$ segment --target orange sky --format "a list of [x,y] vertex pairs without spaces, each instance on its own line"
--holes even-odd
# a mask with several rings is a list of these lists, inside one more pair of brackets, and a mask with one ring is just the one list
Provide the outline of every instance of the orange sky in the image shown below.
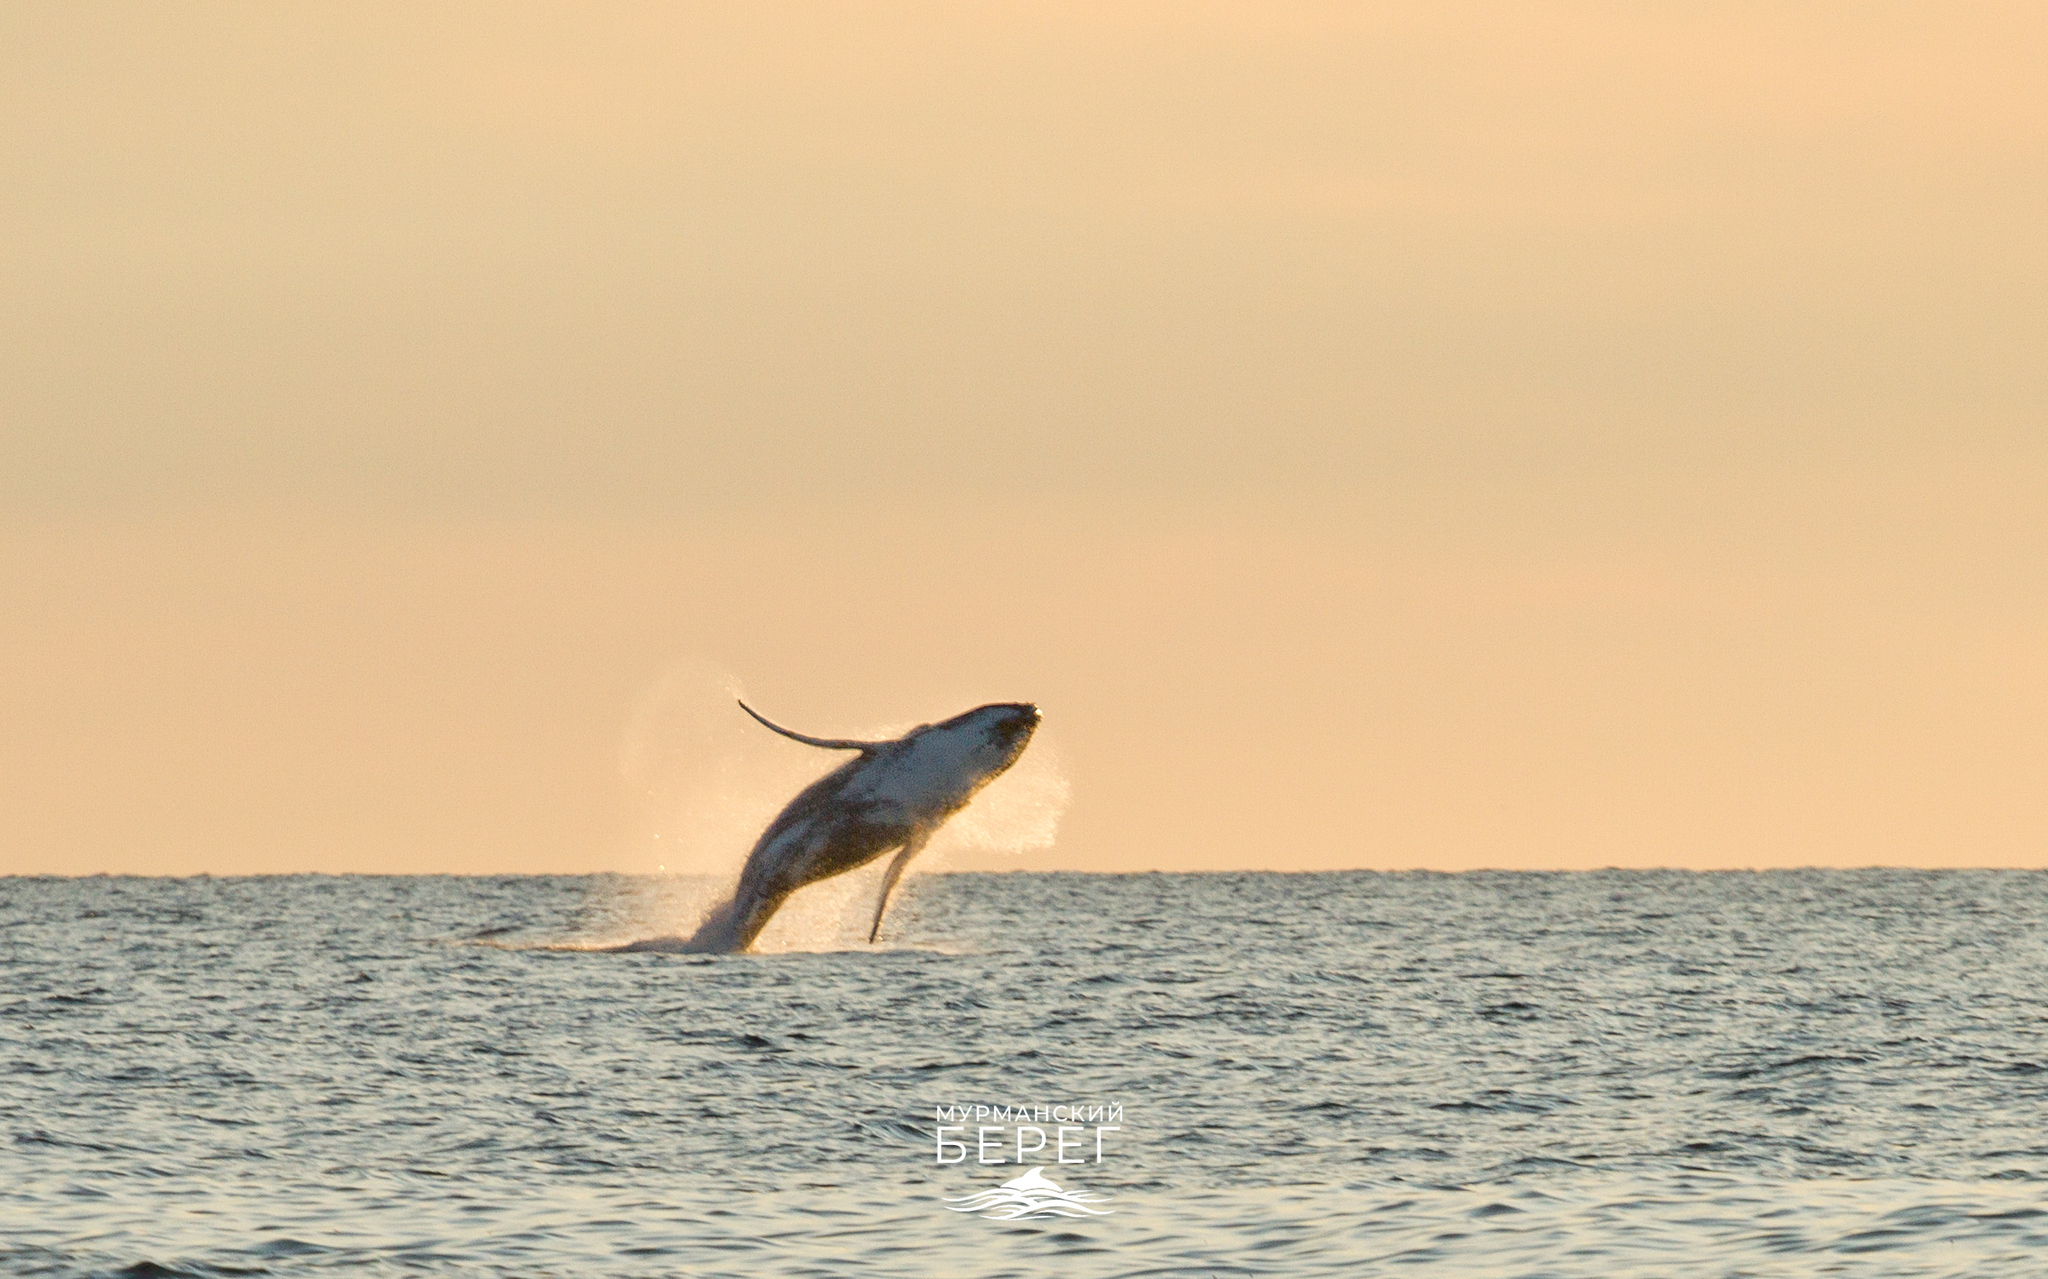
[[[711,715],[729,672],[772,717],[820,734],[935,719],[983,699],[1035,698],[1072,801],[1052,847],[951,852],[950,866],[1130,868],[1877,864],[2042,865],[2048,826],[2048,362],[2048,19],[2037,5],[948,5],[14,5],[0,14],[0,871],[651,870],[690,821],[632,763],[650,714]],[[661,765],[680,777],[740,739],[718,738]]]

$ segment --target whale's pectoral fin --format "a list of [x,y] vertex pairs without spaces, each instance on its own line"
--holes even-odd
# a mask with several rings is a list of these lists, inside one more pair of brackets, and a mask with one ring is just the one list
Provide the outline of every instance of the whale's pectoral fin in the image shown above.
[[806,744],[826,749],[869,751],[887,743],[871,742],[848,739],[823,739],[801,734],[771,722],[747,705],[742,699],[737,702],[747,714],[775,733]]
[[908,863],[924,846],[930,836],[921,833],[912,837],[893,858],[885,873],[869,939],[871,944],[875,942],[878,936],[880,924],[885,913],[890,895]]

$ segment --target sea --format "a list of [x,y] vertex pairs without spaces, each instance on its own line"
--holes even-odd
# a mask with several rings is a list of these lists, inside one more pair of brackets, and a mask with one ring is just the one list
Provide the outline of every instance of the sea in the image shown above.
[[605,952],[601,946],[687,928],[708,888],[685,877],[0,878],[0,1273],[9,1276],[881,1276],[2048,1276],[2048,873],[1871,869],[1716,873],[930,874],[907,880],[874,945],[865,940],[873,902],[850,889],[764,936],[762,953],[725,957]]

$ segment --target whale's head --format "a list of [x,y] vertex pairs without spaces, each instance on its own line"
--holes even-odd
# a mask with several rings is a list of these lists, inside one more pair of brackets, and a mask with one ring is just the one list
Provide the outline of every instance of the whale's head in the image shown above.
[[996,703],[978,707],[939,723],[917,730],[912,737],[930,736],[947,738],[959,753],[960,762],[979,784],[984,784],[1010,767],[1022,755],[1041,719],[1041,711],[1030,703]]

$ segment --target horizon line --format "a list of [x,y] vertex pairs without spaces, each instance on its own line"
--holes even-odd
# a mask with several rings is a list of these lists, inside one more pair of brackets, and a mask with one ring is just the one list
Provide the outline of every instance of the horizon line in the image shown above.
[[[1044,869],[938,869],[914,873],[919,877],[1043,875],[1048,876],[1126,877],[1160,875],[1253,875],[1304,876],[1349,874],[1462,876],[1467,875],[1732,874],[1770,874],[1816,872],[1861,873],[1883,871],[1930,873],[2043,873],[2048,867],[1979,865],[1932,866],[1874,863],[1852,866],[1810,864],[1737,867],[1638,866],[1568,867],[1471,867],[1458,869],[1353,867],[1305,869],[1251,868],[1211,868],[1126,870]],[[724,874],[600,870],[548,872],[451,872],[291,871],[236,873],[199,872],[155,875],[126,872],[0,872],[0,882],[35,880],[245,880],[299,878],[456,879],[563,879],[611,877],[641,879],[724,879]]]

